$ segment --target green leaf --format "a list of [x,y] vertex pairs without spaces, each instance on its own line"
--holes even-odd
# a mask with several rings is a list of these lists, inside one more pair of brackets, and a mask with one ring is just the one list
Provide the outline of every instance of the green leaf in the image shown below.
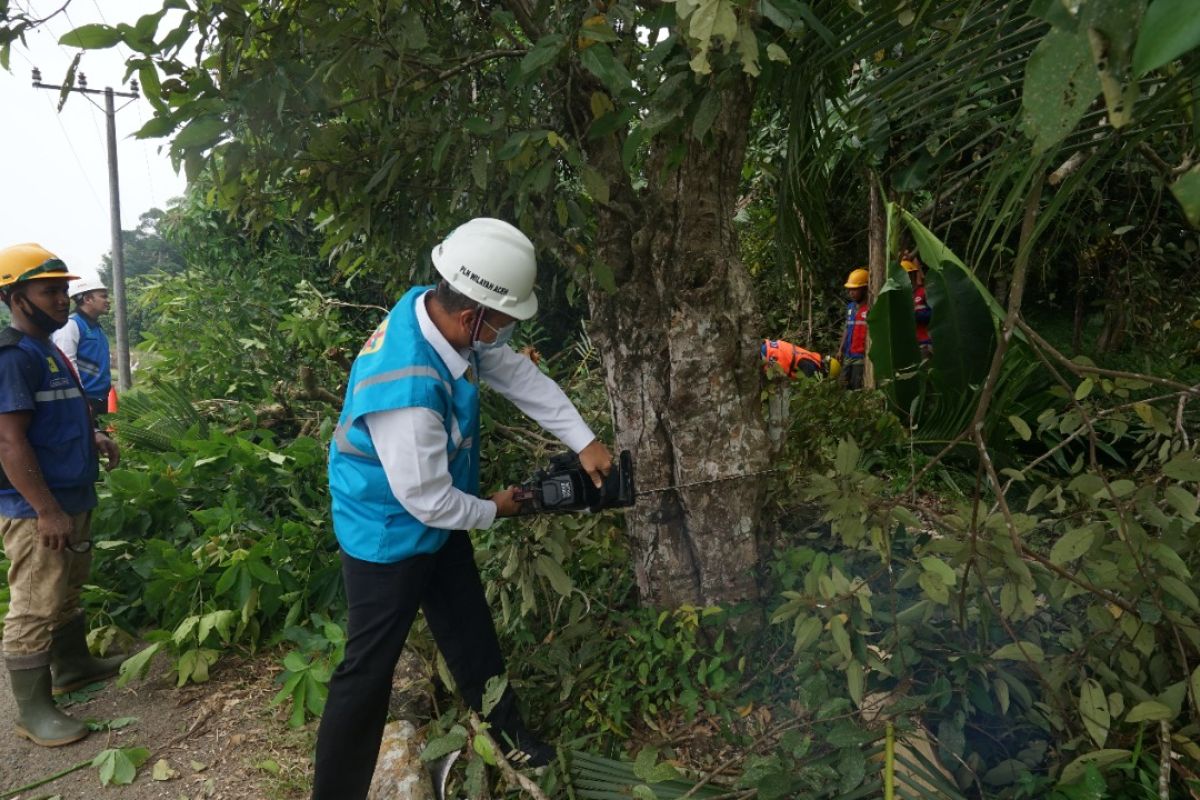
[[180,150],[187,149],[202,150],[212,146],[219,140],[226,129],[226,123],[221,117],[211,114],[206,114],[197,117],[189,122],[172,140],[172,146]]
[[1077,386],[1074,393],[1074,397],[1076,401],[1080,401],[1084,399],[1090,394],[1094,387],[1094,381],[1090,378],[1086,378]]
[[721,108],[720,94],[714,90],[708,90],[702,99],[693,117],[692,124],[692,136],[697,139],[703,139],[704,135],[709,131]]
[[481,733],[474,735],[472,744],[474,751],[490,766],[495,766],[497,763],[496,753],[490,740]]
[[866,772],[866,757],[861,747],[850,747],[842,750],[837,763],[837,773],[839,777],[839,791],[841,795],[846,795],[861,784],[865,778]]
[[834,616],[830,622],[830,629],[833,640],[839,651],[846,660],[852,659],[852,651],[850,637],[845,625],[840,616]]
[[1200,482],[1200,461],[1193,452],[1182,452],[1177,454],[1163,466],[1163,474],[1176,480],[1183,481]]
[[429,741],[420,756],[421,760],[427,762],[436,760],[450,753],[465,747],[467,739],[466,731],[459,726],[455,726],[449,733]]
[[63,35],[59,40],[59,44],[66,46],[87,49],[104,49],[112,47],[120,42],[122,38],[120,31],[107,25],[97,23],[83,25]]
[[175,128],[175,123],[170,117],[160,116],[155,116],[133,134],[134,138],[140,139],[159,138],[166,136],[172,132]]
[[847,664],[846,669],[847,684],[849,696],[857,706],[861,706],[863,698],[865,683],[865,674],[863,666],[857,661],[852,660]]
[[1111,720],[1107,697],[1099,683],[1093,679],[1086,679],[1081,685],[1079,701],[1079,709],[1084,726],[1095,743],[1097,747],[1103,747],[1107,738],[1111,724]]
[[521,72],[525,75],[530,75],[557,59],[563,48],[566,41],[564,35],[553,33],[541,37],[534,46],[523,58],[520,65]]
[[1024,130],[1034,141],[1033,152],[1040,154],[1050,149],[1074,130],[1101,88],[1086,31],[1071,33],[1053,27],[1037,46],[1030,58],[1026,70],[1022,97]]
[[992,660],[1028,661],[1034,663],[1040,663],[1044,661],[1044,654],[1041,647],[1031,642],[1025,641],[1019,643],[1015,642],[1002,646],[991,654]]
[[1195,227],[1200,227],[1200,165],[1196,165],[1180,176],[1170,187],[1172,193],[1180,204],[1189,222]]
[[934,556],[924,556],[920,561],[922,568],[928,572],[933,573],[948,587],[956,585],[957,577],[954,569],[940,559]]
[[1166,64],[1200,45],[1200,14],[1196,14],[1195,0],[1154,0],[1148,8],[1142,22],[1133,54],[1133,67],[1135,74],[1139,76]]
[[117,686],[124,687],[131,680],[142,677],[148,670],[151,660],[161,647],[161,643],[155,643],[145,648],[139,652],[127,658],[120,666]]
[[942,605],[947,605],[950,599],[949,588],[936,574],[927,571],[923,571],[918,578],[918,583],[928,597],[935,602]]
[[1200,612],[1200,599],[1188,585],[1178,578],[1172,575],[1160,575],[1157,580],[1160,586],[1171,595],[1196,612]]
[[629,74],[623,65],[615,59],[611,50],[606,44],[596,44],[584,50],[580,56],[580,61],[583,66],[596,77],[615,95],[619,95],[630,87],[632,80]]
[[591,166],[585,165],[582,169],[582,178],[584,186],[587,192],[594,200],[602,205],[607,205],[610,198],[609,187],[607,182],[601,174]]
[[1090,765],[1099,769],[1127,759],[1132,755],[1129,750],[1119,749],[1103,749],[1082,755],[1071,762],[1063,769],[1059,777],[1059,787],[1070,785],[1082,777]]
[[1125,722],[1130,723],[1149,721],[1167,720],[1173,716],[1170,708],[1163,704],[1156,701],[1144,701],[1134,706],[1126,715]]
[[795,654],[801,652],[818,639],[823,628],[819,618],[812,616],[798,616],[793,624],[794,650]]
[[777,44],[772,43],[767,46],[767,56],[770,61],[779,62],[786,64],[791,64],[790,59],[785,50]]
[[484,717],[488,716],[500,701],[508,685],[508,680],[507,675],[502,674],[488,679],[485,689],[481,704],[481,713]]
[[555,591],[564,596],[569,595],[573,588],[573,582],[563,569],[560,564],[548,555],[543,553],[538,556],[535,563],[535,570],[544,577],[548,579]]
[[834,467],[837,473],[844,476],[852,474],[858,465],[860,451],[857,445],[852,439],[842,438],[837,445]]
[[1091,526],[1070,530],[1056,541],[1052,547],[1049,556],[1050,561],[1055,564],[1062,565],[1083,555],[1092,547],[1097,532]]
[[110,784],[125,785],[131,784],[136,776],[136,769],[149,758],[149,750],[141,747],[112,749],[102,750],[93,760],[92,765],[99,768],[99,775],[102,785],[106,786]]
[[1032,436],[1032,432],[1028,424],[1020,417],[1016,415],[1009,415],[1008,420],[1020,438],[1024,441],[1030,441]]
[[1195,521],[1198,504],[1197,497],[1188,492],[1181,487],[1173,485],[1165,488],[1164,493],[1165,500],[1188,521]]
[[907,412],[918,395],[917,369],[922,359],[917,343],[911,283],[897,265],[887,280],[870,308],[867,318],[870,344],[868,354],[874,367],[876,378],[894,404],[901,410]]

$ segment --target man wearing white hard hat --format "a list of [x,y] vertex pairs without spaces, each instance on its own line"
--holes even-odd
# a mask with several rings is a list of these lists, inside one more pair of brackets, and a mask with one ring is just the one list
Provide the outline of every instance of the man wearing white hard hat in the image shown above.
[[[334,529],[340,546],[349,613],[346,657],[333,675],[317,739],[313,798],[348,800],[367,796],[386,718],[393,671],[416,613],[420,608],[465,701],[479,711],[487,680],[504,673],[505,667],[467,531],[491,527],[497,518],[519,513],[511,486],[486,498],[479,497],[479,380],[486,382],[579,455],[581,464],[598,486],[611,467],[611,453],[594,435],[561,389],[528,359],[507,346],[516,323],[537,313],[535,247],[521,231],[500,219],[476,218],[458,227],[432,251],[432,261],[442,279],[436,286],[419,286],[405,294],[366,342],[351,368],[344,406],[330,447],[329,472]],[[510,687],[487,718],[509,761],[532,767],[547,765],[556,753],[525,726]]]
[[70,282],[68,292],[76,307],[67,324],[53,334],[53,341],[75,366],[85,394],[96,416],[106,412],[109,392],[112,384],[111,377],[109,342],[99,323],[99,317],[110,310],[109,292],[96,274],[82,276]]

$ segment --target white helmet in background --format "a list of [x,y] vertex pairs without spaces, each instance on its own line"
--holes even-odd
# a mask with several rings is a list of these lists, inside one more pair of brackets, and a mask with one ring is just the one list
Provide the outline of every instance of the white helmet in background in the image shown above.
[[520,320],[528,319],[536,313],[538,304],[534,289],[536,274],[536,258],[533,244],[519,229],[504,221],[492,218],[475,218],[457,227],[432,252],[432,260],[438,272],[455,291],[484,306]]
[[70,282],[68,288],[68,293],[71,298],[76,298],[88,292],[108,289],[101,280],[98,274],[93,273],[86,274]]

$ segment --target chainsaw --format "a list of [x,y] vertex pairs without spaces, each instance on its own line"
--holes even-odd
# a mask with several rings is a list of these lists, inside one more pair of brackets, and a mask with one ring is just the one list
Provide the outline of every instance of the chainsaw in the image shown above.
[[636,500],[631,453],[625,449],[620,454],[601,486],[597,487],[582,466],[577,454],[569,452],[552,456],[548,467],[538,470],[531,479],[517,488],[512,498],[520,505],[520,516],[550,513],[597,512],[605,509],[632,507]]
[[567,452],[552,456],[548,467],[538,470],[530,480],[518,486],[512,497],[520,506],[519,516],[550,513],[596,512],[613,508],[625,508],[634,506],[638,498],[659,493],[672,492],[756,477],[777,472],[778,468],[772,467],[750,472],[714,477],[649,489],[635,490],[631,451],[623,449],[600,487],[596,487],[575,453]]

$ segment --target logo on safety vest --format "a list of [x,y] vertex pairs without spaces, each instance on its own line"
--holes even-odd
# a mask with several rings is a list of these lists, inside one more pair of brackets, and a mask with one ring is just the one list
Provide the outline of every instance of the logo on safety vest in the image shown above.
[[369,355],[377,352],[383,347],[388,321],[386,317],[384,320],[368,339],[361,350],[359,355]]
[[55,373],[59,372],[59,368],[57,363],[55,359],[51,356],[46,356],[50,373]]

